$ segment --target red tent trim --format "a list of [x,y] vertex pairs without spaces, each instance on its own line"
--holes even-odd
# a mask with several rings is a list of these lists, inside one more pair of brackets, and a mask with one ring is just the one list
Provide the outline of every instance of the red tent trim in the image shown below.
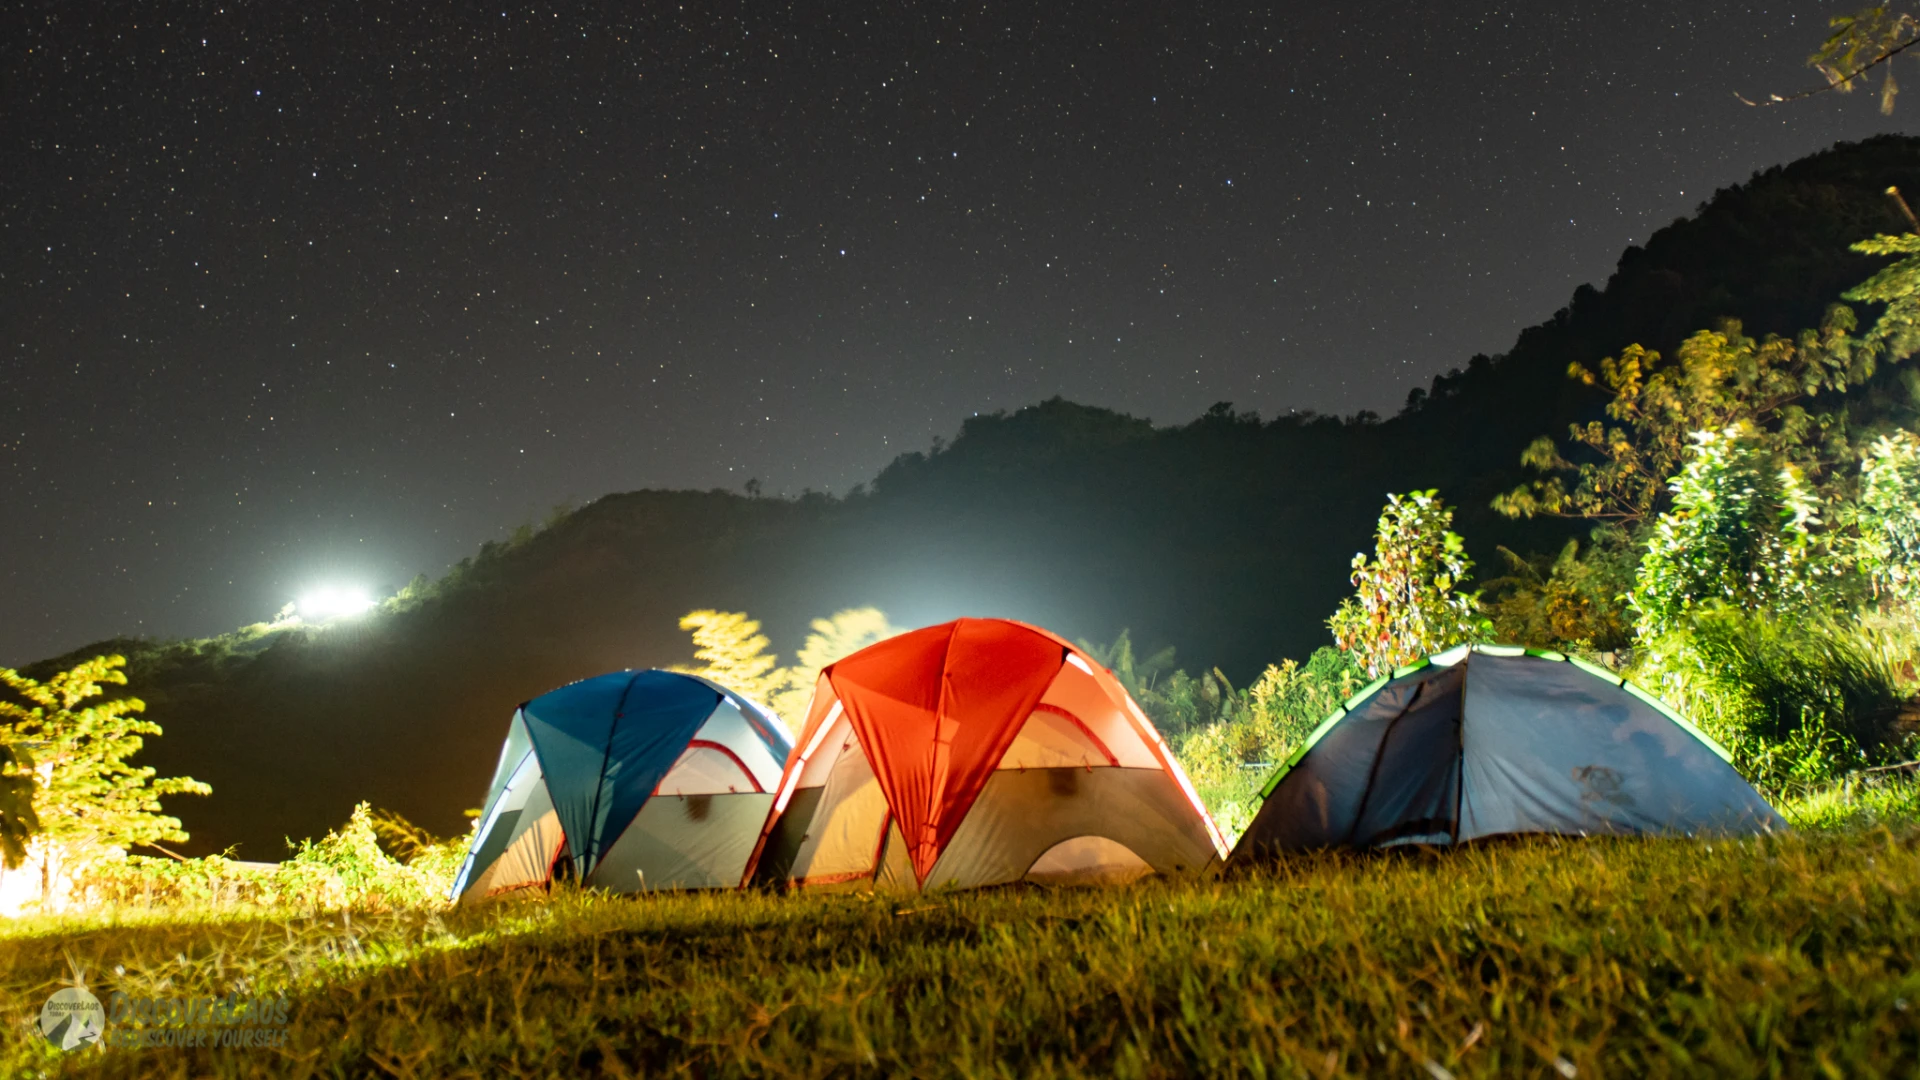
[[[715,750],[723,754],[734,763],[752,786],[752,793],[764,794],[765,790],[758,782],[753,773],[739,756],[730,748],[717,742],[701,739],[691,739],[688,744],[688,749],[701,748]],[[667,775],[662,777],[662,785],[671,772],[671,768]],[[660,790],[657,785],[654,794],[659,794]]]
[[1089,726],[1076,715],[1063,707],[1044,702],[1033,708],[1035,713],[1046,713],[1062,717],[1069,720],[1077,726],[1106,758],[1109,765],[1117,767],[1120,761],[1107,745],[1093,732]]

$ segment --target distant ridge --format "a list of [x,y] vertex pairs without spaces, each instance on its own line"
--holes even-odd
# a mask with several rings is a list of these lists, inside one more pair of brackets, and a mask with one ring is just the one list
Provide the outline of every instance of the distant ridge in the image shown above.
[[1323,620],[1346,591],[1347,561],[1368,539],[1383,493],[1435,486],[1461,510],[1456,525],[1488,568],[1494,543],[1539,551],[1572,534],[1563,522],[1511,523],[1491,513],[1487,501],[1519,480],[1518,452],[1530,440],[1597,411],[1597,400],[1564,377],[1569,362],[1590,363],[1635,341],[1666,350],[1723,315],[1742,318],[1752,333],[1802,328],[1876,264],[1845,250],[1852,240],[1902,227],[1881,192],[1892,183],[1920,192],[1920,139],[1888,136],[1836,148],[1756,175],[1626,251],[1604,289],[1579,288],[1566,309],[1525,332],[1502,357],[1481,357],[1415,391],[1395,418],[1294,416],[1267,422],[1224,405],[1174,428],[1056,398],[1009,414],[967,418],[950,446],[897,458],[860,495],[782,500],[716,492],[647,491],[606,496],[534,535],[485,546],[438,583],[419,582],[378,614],[322,630],[260,628],[198,642],[103,641],[71,654],[128,653],[132,686],[166,730],[140,760],[211,782],[213,797],[173,801],[201,853],[238,844],[242,858],[279,859],[283,841],[325,831],[365,798],[440,831],[455,831],[480,797],[513,705],[551,687],[603,671],[688,660],[676,617],[695,606],[746,610],[765,620],[777,646],[790,653],[810,616],[872,603],[908,627],[966,614],[1011,616],[1102,641],[1131,626],[1138,641],[1176,644],[1186,664],[1220,665],[1236,680],[1324,642]]

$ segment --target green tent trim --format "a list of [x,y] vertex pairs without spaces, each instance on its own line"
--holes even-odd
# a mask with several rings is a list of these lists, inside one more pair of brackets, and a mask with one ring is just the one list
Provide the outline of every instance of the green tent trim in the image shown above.
[[1324,719],[1301,745],[1292,752],[1270,777],[1260,791],[1260,798],[1264,801],[1284,777],[1305,755],[1337,722],[1348,714],[1349,710],[1345,706],[1337,708]]
[[1475,644],[1471,646],[1471,651],[1487,655],[1503,657],[1517,657],[1532,655],[1534,651],[1522,646],[1491,644]]
[[1602,666],[1582,658],[1552,650],[1493,644],[1470,644],[1457,646],[1401,666],[1362,689],[1327,716],[1298,748],[1289,754],[1261,788],[1259,796],[1263,802],[1298,763],[1326,734],[1333,726],[1394,680],[1432,666],[1454,666],[1472,652],[1501,657],[1533,656],[1559,662],[1568,662],[1580,669],[1626,691],[1649,704],[1699,741],[1724,761],[1732,763],[1731,753],[1710,736],[1655,695]]
[[1382,676],[1366,686],[1347,699],[1342,705],[1343,709],[1350,711],[1359,704],[1376,693],[1387,685],[1395,676],[1390,674]]
[[1623,685],[1625,680],[1620,676],[1609,669],[1579,657],[1575,656],[1568,658],[1570,662],[1580,669],[1605,681],[1612,685],[1618,686]]
[[1733,758],[1728,750],[1657,696],[1634,683],[1623,680],[1621,685],[1626,691],[1650,705],[1673,721],[1684,730],[1688,732],[1724,761],[1732,765]]

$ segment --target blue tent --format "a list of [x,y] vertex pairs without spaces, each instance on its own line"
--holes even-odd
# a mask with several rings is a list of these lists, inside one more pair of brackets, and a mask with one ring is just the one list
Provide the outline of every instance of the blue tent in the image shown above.
[[1752,834],[1786,829],[1785,821],[1734,771],[1727,752],[1657,698],[1597,665],[1544,650],[1465,645],[1402,668],[1359,693],[1323,722],[1267,783],[1260,808],[1230,857],[1235,863],[1289,849],[1454,843],[1503,834]]
[[567,878],[618,892],[737,886],[772,802],[792,742],[783,725],[762,707],[713,682],[694,676],[651,669],[622,671],[576,682],[526,702],[514,714],[478,828],[452,891],[456,899],[475,899]]

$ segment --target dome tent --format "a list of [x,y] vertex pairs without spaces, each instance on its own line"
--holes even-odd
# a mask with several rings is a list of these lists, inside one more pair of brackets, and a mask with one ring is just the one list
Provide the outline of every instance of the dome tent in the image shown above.
[[995,885],[1024,879],[1049,883],[1124,881],[1151,872],[1192,872],[1215,866],[1226,851],[1218,833],[1159,734],[1111,674],[1066,641],[1042,629],[1004,619],[963,619],[895,636],[844,658],[821,671],[796,754],[789,760],[751,870],[751,881],[801,886],[882,887],[912,890]]
[[662,670],[627,670],[575,682],[524,703],[515,711],[478,828],[452,890],[454,899],[477,899],[566,877],[615,891],[736,887],[773,799],[771,794],[792,744],[782,724],[758,705],[706,679]]
[[1263,803],[1232,853],[1234,863],[1281,851],[1341,846],[1364,847],[1409,843],[1450,844],[1503,834],[1751,834],[1785,829],[1785,822],[1734,770],[1726,751],[1651,694],[1596,665],[1547,650],[1465,645],[1406,666],[1363,690],[1323,722],[1274,774],[1262,793]]

